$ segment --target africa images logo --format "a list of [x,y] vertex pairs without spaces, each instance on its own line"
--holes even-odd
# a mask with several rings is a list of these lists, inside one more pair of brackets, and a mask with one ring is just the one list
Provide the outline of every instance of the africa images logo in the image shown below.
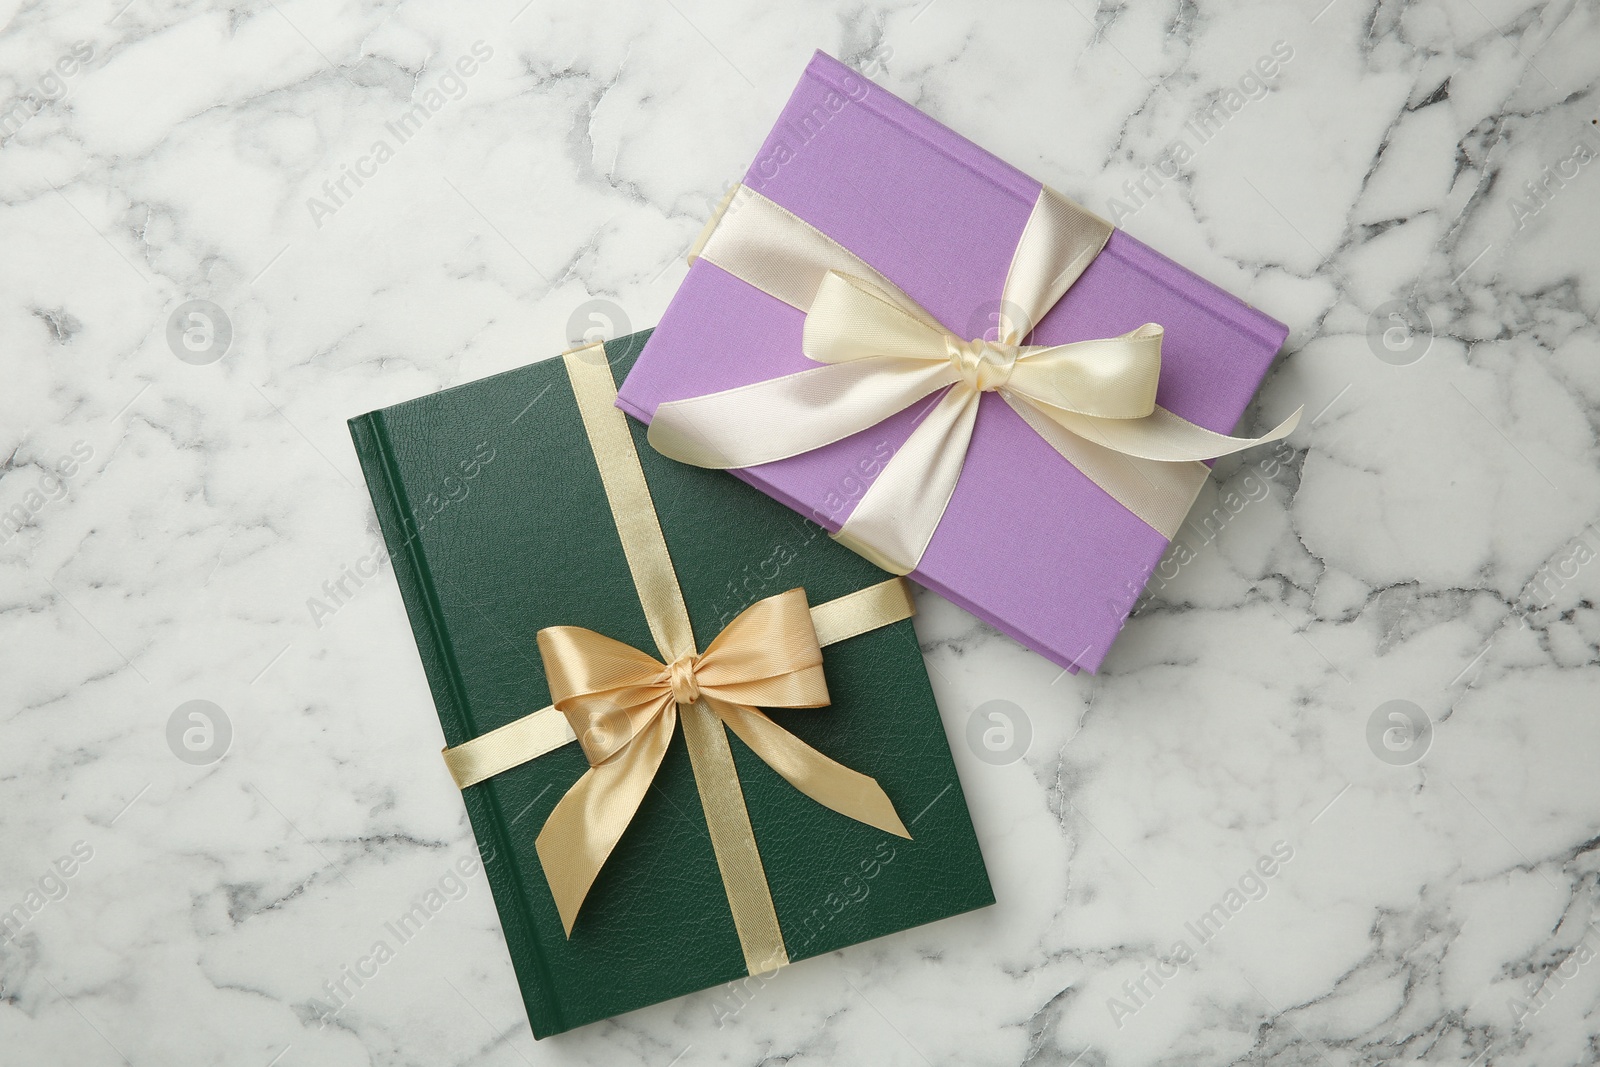
[[25,125],[49,105],[65,97],[69,87],[69,79],[88,66],[94,57],[94,49],[90,43],[80,40],[73,43],[70,51],[60,56],[31,87],[27,88],[7,104],[0,104],[0,144],[11,139]]
[[763,187],[768,179],[776,177],[782,167],[794,159],[804,147],[819,136],[833,118],[852,102],[859,103],[870,93],[872,84],[852,74],[847,74],[840,80],[839,91],[831,88],[809,112],[782,122],[775,128],[769,141],[770,149],[758,157],[753,168],[756,189]]
[[1281,40],[1274,43],[1269,53],[1260,57],[1233,83],[1222,88],[1206,107],[1197,110],[1184,122],[1180,134],[1167,144],[1157,159],[1143,168],[1137,177],[1124,183],[1122,189],[1126,198],[1110,197],[1106,206],[1106,218],[1118,226],[1155,197],[1156,193],[1169,182],[1176,179],[1202,146],[1212,140],[1250,102],[1264,99],[1277,87],[1276,78],[1295,55],[1293,47]]
[[320,197],[314,195],[307,198],[306,205],[313,222],[318,229],[350,201],[357,191],[377,175],[379,167],[393,159],[398,148],[420,133],[430,119],[444,109],[449,102],[461,100],[468,92],[468,82],[494,55],[493,48],[480,39],[471,46],[470,55],[462,55],[437,78],[433,87],[424,91],[407,110],[384,124],[385,135],[376,138],[367,151],[348,164],[339,164],[338,173],[323,182]]

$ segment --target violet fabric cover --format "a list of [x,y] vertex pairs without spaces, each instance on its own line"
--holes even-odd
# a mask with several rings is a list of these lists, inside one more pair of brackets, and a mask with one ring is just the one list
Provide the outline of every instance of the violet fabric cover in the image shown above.
[[[833,59],[818,51],[743,182],[821,230],[872,265],[963,339],[992,330],[1004,279],[1041,185]],[[1084,476],[1035,434],[997,395],[983,397],[962,476],[943,520],[912,578],[1068,669],[1096,670],[1168,542]],[[1165,328],[1158,404],[1208,429],[1231,433],[1287,334],[1287,328],[1117,230],[1088,270],[1036,328],[1029,343],[1051,344],[1118,335],[1151,321]],[[692,267],[620,391],[618,407],[647,423],[660,403],[714,392],[816,367],[800,350],[804,314],[700,259]],[[937,395],[879,425],[811,453],[733,473],[832,531],[839,528],[883,464],[937,399]]]

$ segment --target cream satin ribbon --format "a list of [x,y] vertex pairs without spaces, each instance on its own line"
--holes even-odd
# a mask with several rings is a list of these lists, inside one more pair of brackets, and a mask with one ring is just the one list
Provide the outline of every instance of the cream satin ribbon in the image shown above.
[[737,617],[699,654],[686,609],[625,417],[614,405],[617,390],[601,345],[566,353],[564,361],[649,628],[662,660],[580,627],[546,627],[537,636],[555,704],[445,752],[446,761],[462,789],[577,738],[591,766],[556,805],[535,842],[567,935],[594,879],[642,802],[680,718],[714,851],[749,973],[764,972],[789,962],[724,728],[732,728],[757,755],[808,796],[850,817],[903,837],[909,836],[877,781],[843,766],[806,745],[750,705],[818,707],[829,702],[820,666],[822,640],[842,640],[911,614],[904,582],[883,583],[809,610],[799,588],[758,602]]
[[961,475],[982,393],[995,392],[1055,450],[1135,515],[1169,539],[1176,533],[1210,471],[1201,462],[1286,436],[1298,425],[1299,410],[1263,437],[1237,438],[1204,429],[1156,405],[1162,328],[1150,323],[1118,337],[1051,346],[1023,345],[1024,337],[1082,273],[1110,237],[1111,225],[1043,187],[1017,247],[1001,294],[998,341],[960,339],[873,268],[814,227],[747,187],[738,187],[715,217],[694,253],[806,314],[802,351],[820,367],[741,387],[659,405],[648,438],[661,453],[698,466],[724,469],[759,465],[815,450],[861,431],[941,390],[946,391],[865,492],[836,536],[883,568],[905,575],[915,569],[939,525]]

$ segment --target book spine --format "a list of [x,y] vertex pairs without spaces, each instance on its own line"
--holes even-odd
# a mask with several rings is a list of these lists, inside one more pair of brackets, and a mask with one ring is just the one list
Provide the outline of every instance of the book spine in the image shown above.
[[[453,646],[449,639],[434,582],[419,541],[419,532],[380,410],[348,420],[348,426],[381,529],[447,743],[456,745],[477,735]],[[511,954],[534,1035],[540,1037],[567,1029],[554,985],[544,961],[537,932],[528,918],[526,890],[515,863],[508,827],[490,782],[462,792],[488,883],[500,916],[507,945],[518,949]]]
[[460,675],[438,602],[438,596],[419,543],[419,532],[382,420],[382,411],[375,411],[349,421],[350,430],[408,614],[441,721],[450,744],[458,744],[475,733]]

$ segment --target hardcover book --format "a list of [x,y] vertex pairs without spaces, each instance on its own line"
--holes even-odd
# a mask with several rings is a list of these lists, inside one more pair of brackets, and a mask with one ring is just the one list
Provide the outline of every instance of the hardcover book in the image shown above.
[[[808,67],[742,182],[870,265],[960,338],[982,338],[996,323],[1012,257],[1040,195],[1041,184],[820,51]],[[980,403],[965,464],[944,518],[910,577],[1070,670],[1097,669],[1169,541],[1061,456],[997,396]],[[1164,328],[1157,405],[1208,430],[1228,434],[1242,415],[1288,333],[1286,327],[1119,230],[1030,334],[1032,345],[1056,345],[1123,334],[1153,322]],[[661,404],[744,387],[816,368],[801,349],[806,313],[701,257],[693,264],[618,397],[623,410],[648,423]],[[877,476],[927,415],[933,398],[841,440],[799,455],[736,470],[739,477],[835,532],[845,523]]]
[[[446,743],[458,746],[552,703],[535,635],[546,626],[581,626],[640,649],[652,649],[651,636],[563,362],[550,360],[353,418],[349,426],[394,567]],[[789,959],[794,962],[992,903],[993,896],[912,625],[907,618],[825,647],[822,660],[830,704],[813,710],[768,710],[773,720],[817,750],[881,783],[912,836],[907,840],[846,818],[800,794],[735,738],[733,755]],[[533,842],[562,795],[589,769],[579,744],[566,745],[462,791],[535,1037],[542,1037],[747,975],[681,732],[674,734],[653,785],[594,883],[568,937]],[[732,477],[671,462],[648,449],[642,425],[629,425],[700,647],[753,602],[801,586],[814,606],[881,582],[889,576],[832,541],[816,526]],[[608,343],[606,354],[618,379],[634,364],[648,333]]]

